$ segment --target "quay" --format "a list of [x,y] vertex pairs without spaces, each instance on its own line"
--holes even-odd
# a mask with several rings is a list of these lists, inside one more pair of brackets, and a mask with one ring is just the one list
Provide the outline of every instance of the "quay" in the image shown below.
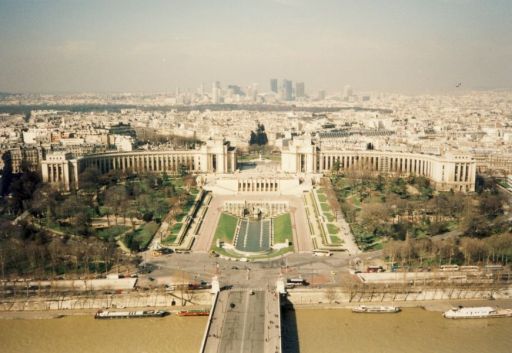
[[200,353],[282,353],[281,332],[280,295],[277,291],[261,289],[240,289],[238,290],[227,290],[219,292],[215,296],[201,347]]

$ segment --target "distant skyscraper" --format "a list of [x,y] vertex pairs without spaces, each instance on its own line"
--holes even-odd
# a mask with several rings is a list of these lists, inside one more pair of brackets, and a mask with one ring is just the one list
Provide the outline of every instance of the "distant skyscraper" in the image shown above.
[[245,94],[242,90],[240,86],[232,84],[230,85],[228,85],[228,90],[230,90],[234,95],[245,96]]
[[259,84],[255,83],[251,85],[250,84],[247,91],[247,95],[251,100],[255,101],[257,97],[258,91],[258,85]]
[[326,94],[325,90],[320,90],[318,93],[318,100],[324,100],[326,96]]
[[350,85],[346,85],[344,88],[343,95],[343,99],[347,100],[351,97],[353,93],[352,88]]
[[270,82],[270,87],[272,92],[277,93],[278,93],[278,80],[276,79],[271,79]]
[[293,99],[293,84],[291,80],[283,79],[282,86],[281,95],[281,99],[284,100],[289,101]]
[[305,97],[305,86],[303,82],[297,82],[295,87],[295,96],[298,98]]
[[212,101],[215,105],[216,104],[220,102],[220,83],[219,81],[215,81],[212,85]]

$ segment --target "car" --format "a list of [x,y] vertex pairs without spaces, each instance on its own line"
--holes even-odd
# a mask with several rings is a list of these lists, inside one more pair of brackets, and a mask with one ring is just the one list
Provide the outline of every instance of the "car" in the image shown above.
[[240,269],[236,266],[232,266],[231,269],[236,270]]

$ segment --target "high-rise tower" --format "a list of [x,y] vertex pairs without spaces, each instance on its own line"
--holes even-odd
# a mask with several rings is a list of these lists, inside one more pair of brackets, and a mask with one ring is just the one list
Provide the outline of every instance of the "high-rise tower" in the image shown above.
[[295,86],[295,94],[296,98],[306,97],[305,96],[305,87],[304,82],[297,82]]
[[277,93],[278,93],[278,80],[276,79],[270,79],[270,88],[272,92]]

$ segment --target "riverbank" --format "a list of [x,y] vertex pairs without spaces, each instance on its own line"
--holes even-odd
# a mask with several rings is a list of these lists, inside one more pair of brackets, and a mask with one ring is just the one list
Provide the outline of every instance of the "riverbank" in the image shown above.
[[[503,308],[512,308],[512,288],[502,288],[498,290],[468,290],[449,288],[442,289],[438,288],[434,289],[406,288],[400,292],[379,292],[375,289],[370,291],[351,291],[346,288],[303,288],[289,290],[286,297],[286,302],[295,308],[330,309],[348,309],[362,304],[379,305],[392,305],[407,308],[419,307],[431,311],[445,311],[456,305],[473,306],[497,306]],[[201,308],[210,308],[214,296],[207,290],[199,290],[180,293],[156,291],[152,292],[131,292],[119,294],[89,294],[46,297],[24,297],[4,299],[0,303],[0,319],[44,319],[75,315],[93,315],[98,309],[126,310],[162,309],[174,312],[184,309]]]
[[[30,311],[26,310],[20,311],[0,311],[0,320],[35,320],[58,319],[69,316],[94,316],[98,309],[75,309],[73,310],[59,310],[37,311]],[[188,306],[156,307],[143,307],[145,308],[138,307],[118,309],[113,309],[111,310],[126,311],[149,310],[164,310],[168,312],[172,315],[176,315],[180,310],[199,310],[210,309],[210,306],[200,305],[186,305]]]
[[396,301],[390,302],[370,302],[321,304],[295,304],[286,306],[284,307],[300,310],[333,310],[342,309],[349,310],[360,305],[369,305],[396,306],[403,308],[419,308],[433,312],[444,312],[455,306],[486,306],[497,307],[507,309],[512,309],[512,299],[494,300],[444,300],[430,301],[400,302]]
[[[455,306],[489,306],[507,309],[512,309],[512,299],[490,300],[446,300],[426,301],[382,302],[334,303],[290,304],[285,304],[284,308],[290,310],[349,310],[359,305],[374,305],[397,306],[403,308],[418,308],[433,312],[443,312]],[[44,311],[40,310],[32,311],[28,310],[12,311],[0,311],[0,320],[37,320],[58,319],[69,316],[94,316],[98,309],[73,309],[69,310],[48,310]],[[165,310],[175,315],[180,311],[184,309],[211,309],[206,305],[188,305],[186,306],[162,306],[136,307],[117,309],[112,310],[134,311],[139,310]]]
[[207,290],[198,290],[182,293],[178,291],[174,292],[152,291],[154,292],[141,292],[135,291],[118,294],[99,294],[95,293],[89,294],[76,294],[45,296],[39,297],[35,296],[11,298],[6,298],[0,301],[0,312],[19,311],[40,311],[94,310],[110,308],[115,309],[136,308],[161,307],[188,307],[196,305],[210,306],[213,298],[212,294]]

